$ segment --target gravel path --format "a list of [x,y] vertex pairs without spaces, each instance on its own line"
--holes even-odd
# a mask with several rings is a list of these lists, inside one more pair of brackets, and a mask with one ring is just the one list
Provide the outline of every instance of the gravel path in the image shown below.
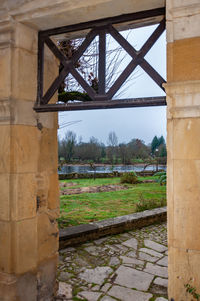
[[138,230],[132,231],[117,235],[113,235],[74,247],[70,247],[60,251],[60,259],[58,272],[59,288],[58,296],[54,300],[65,300],[112,301],[116,300],[127,301],[162,301],[167,300],[167,261],[168,257],[167,244],[167,236],[166,223],[149,226]]

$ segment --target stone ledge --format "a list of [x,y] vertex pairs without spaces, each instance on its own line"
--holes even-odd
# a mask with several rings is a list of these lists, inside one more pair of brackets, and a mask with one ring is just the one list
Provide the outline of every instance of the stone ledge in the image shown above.
[[161,208],[157,208],[152,210],[148,210],[141,212],[109,219],[100,221],[95,223],[85,224],[77,226],[74,226],[63,229],[60,230],[59,237],[59,248],[61,249],[91,240],[97,239],[104,236],[112,234],[116,234],[121,233],[128,230],[132,230],[153,224],[161,222],[166,221],[167,217],[167,210],[165,206]]

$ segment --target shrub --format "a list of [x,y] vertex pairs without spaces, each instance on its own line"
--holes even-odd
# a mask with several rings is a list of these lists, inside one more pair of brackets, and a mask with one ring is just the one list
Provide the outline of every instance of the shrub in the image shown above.
[[162,185],[166,185],[167,178],[166,173],[167,172],[158,172],[153,175],[158,177],[157,181],[162,187]]
[[147,210],[149,210],[157,208],[166,206],[166,201],[165,199],[159,200],[146,200],[142,197],[144,196],[140,196],[140,200],[139,201],[136,205],[136,212],[141,212]]
[[141,181],[139,181],[137,176],[135,172],[127,172],[129,173],[124,173],[120,178],[120,183],[135,184],[139,183]]

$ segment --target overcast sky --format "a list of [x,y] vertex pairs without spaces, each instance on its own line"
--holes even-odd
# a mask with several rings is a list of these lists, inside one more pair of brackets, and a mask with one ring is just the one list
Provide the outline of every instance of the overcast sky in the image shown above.
[[[98,139],[106,144],[110,130],[115,132],[118,138],[118,142],[127,142],[134,138],[138,138],[143,140],[147,143],[150,143],[155,135],[159,136],[163,135],[166,139],[166,107],[149,107],[147,108],[112,109],[103,110],[99,110],[68,112],[63,112],[59,113],[59,122],[60,126],[67,122],[80,121],[69,126],[63,128],[58,131],[59,137],[63,138],[68,130],[75,132],[78,138],[81,136],[83,141],[88,141],[91,136],[98,138]],[[124,94],[120,94],[120,98],[146,97],[149,96],[161,96],[165,95],[164,93],[142,69],[139,66],[135,71],[135,75],[133,75],[133,79],[126,84],[122,89],[126,88]],[[163,34],[145,57],[146,60],[166,79],[166,41],[165,32]],[[137,49],[140,49],[143,44],[157,26],[148,26],[148,27],[132,30],[128,37],[129,42]],[[124,69],[130,60],[128,54],[122,65],[122,70]],[[127,32],[122,34],[127,37]],[[112,41],[111,47],[115,44]]]

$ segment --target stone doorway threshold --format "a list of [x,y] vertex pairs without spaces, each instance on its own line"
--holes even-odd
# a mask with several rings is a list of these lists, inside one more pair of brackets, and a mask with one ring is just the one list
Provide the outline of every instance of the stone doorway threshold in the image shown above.
[[77,226],[68,227],[60,230],[59,235],[59,248],[62,249],[67,247],[76,245],[90,240],[94,240],[108,235],[121,233],[126,231],[140,228],[154,224],[163,222],[167,220],[167,210],[165,206],[161,208],[157,208],[152,210],[148,210],[141,212],[127,215],[108,219],[102,221],[85,224]]

